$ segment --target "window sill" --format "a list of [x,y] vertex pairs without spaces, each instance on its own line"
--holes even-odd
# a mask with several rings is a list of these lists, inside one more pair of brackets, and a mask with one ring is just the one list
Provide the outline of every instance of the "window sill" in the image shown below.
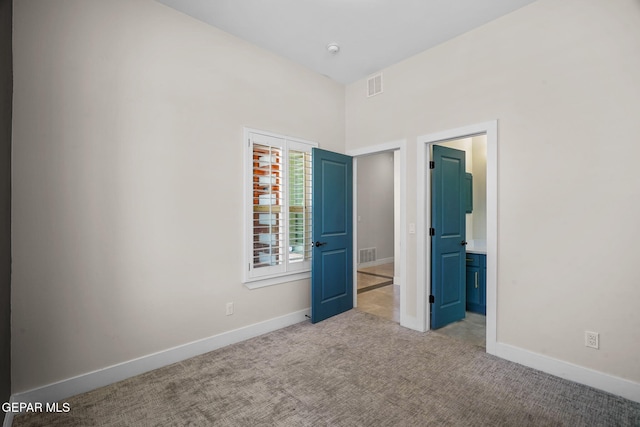
[[249,289],[256,289],[290,282],[307,279],[310,279],[311,275],[311,271],[303,271],[274,277],[257,279],[250,279],[250,281],[247,281],[243,284]]

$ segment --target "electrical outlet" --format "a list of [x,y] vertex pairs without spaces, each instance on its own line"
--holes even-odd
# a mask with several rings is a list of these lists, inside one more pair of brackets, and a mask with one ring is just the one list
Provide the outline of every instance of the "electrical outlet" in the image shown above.
[[596,332],[585,331],[585,346],[590,348],[599,349],[599,334]]
[[226,315],[228,316],[233,314],[234,312],[234,306],[233,302],[230,302],[226,304]]

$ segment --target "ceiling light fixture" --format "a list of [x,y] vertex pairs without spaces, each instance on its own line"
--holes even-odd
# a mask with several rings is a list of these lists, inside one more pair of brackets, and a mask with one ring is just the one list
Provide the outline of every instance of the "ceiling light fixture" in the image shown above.
[[340,50],[340,46],[336,43],[331,43],[326,46],[327,50],[332,54],[337,54]]

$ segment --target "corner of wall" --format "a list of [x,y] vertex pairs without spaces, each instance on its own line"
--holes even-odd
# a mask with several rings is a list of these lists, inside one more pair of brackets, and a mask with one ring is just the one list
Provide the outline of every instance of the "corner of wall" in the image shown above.
[[0,63],[0,116],[0,350],[0,401],[4,402],[8,401],[11,391],[11,227],[11,157],[13,84],[12,23],[12,0],[1,0],[0,5]]

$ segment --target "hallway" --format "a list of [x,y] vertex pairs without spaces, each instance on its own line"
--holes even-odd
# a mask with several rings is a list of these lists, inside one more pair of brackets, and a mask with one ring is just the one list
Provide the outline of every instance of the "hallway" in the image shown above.
[[362,268],[358,269],[357,278],[358,295],[357,298],[358,310],[366,312],[399,323],[400,319],[399,314],[399,301],[400,299],[399,286],[393,284],[394,263],[389,263],[381,265]]

